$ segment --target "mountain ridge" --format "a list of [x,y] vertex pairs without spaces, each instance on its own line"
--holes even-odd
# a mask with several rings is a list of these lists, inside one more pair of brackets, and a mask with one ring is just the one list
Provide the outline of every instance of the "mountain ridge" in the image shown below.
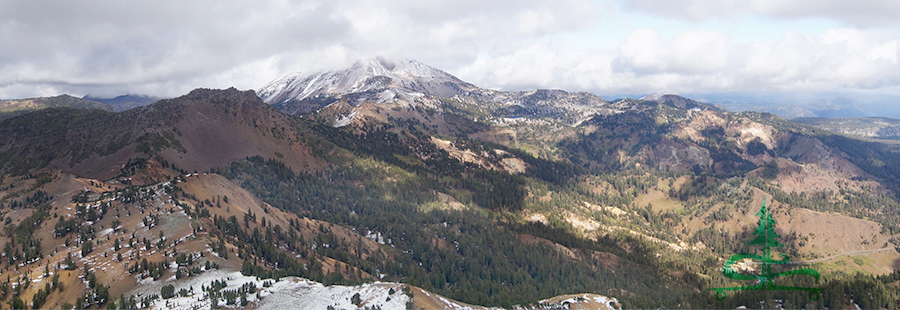
[[145,95],[131,94],[121,95],[111,98],[106,98],[94,97],[89,94],[82,97],[82,99],[98,102],[108,105],[116,112],[124,111],[129,109],[149,105],[164,98]]
[[[259,95],[267,103],[286,113],[293,115],[311,115],[324,108],[342,101],[353,107],[358,107],[364,102],[380,105],[398,102],[402,106],[413,106],[436,110],[445,110],[441,97],[491,109],[494,117],[507,118],[554,116],[562,119],[570,125],[576,125],[588,119],[593,114],[612,114],[619,110],[600,97],[586,92],[569,92],[557,89],[541,89],[518,91],[501,91],[481,88],[423,63],[410,59],[394,61],[379,57],[356,61],[353,65],[342,69],[322,70],[312,73],[291,74],[267,84],[258,90]],[[677,108],[725,111],[720,106],[705,104],[673,94],[649,95],[637,100],[617,101],[635,103],[640,101],[667,104]],[[331,116],[337,119],[347,117],[351,111],[347,110],[343,115]]]
[[811,125],[826,130],[839,133],[868,138],[893,139],[895,140],[900,138],[900,120],[886,117],[839,117],[837,118],[797,118],[791,120],[796,122]]
[[[50,165],[81,175],[103,179],[114,176],[118,171],[106,169],[106,161],[123,163],[139,158],[156,157],[185,171],[204,171],[231,161],[254,155],[297,154],[288,158],[289,165],[299,171],[310,169],[308,150],[297,143],[301,134],[293,131],[289,120],[260,100],[253,91],[242,92],[232,88],[224,91],[215,91],[199,89],[178,98],[163,100],[151,105],[117,113],[92,110],[49,109],[34,112],[4,121],[0,155],[6,164],[0,168],[4,171],[40,168]],[[29,141],[42,142],[37,137],[53,137],[41,145],[21,146]],[[223,147],[223,141],[241,141],[233,147]]]
[[80,109],[96,109],[106,111],[113,111],[112,107],[103,103],[86,99],[74,97],[66,94],[62,94],[54,97],[43,97],[23,99],[0,100],[0,120],[5,119],[43,109],[57,107],[66,107]]

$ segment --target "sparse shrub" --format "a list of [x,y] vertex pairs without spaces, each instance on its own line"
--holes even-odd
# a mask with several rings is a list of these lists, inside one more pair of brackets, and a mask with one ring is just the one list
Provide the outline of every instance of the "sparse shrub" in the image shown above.
[[360,306],[361,302],[361,297],[359,293],[355,293],[351,298],[351,303],[352,303],[358,307]]
[[85,256],[93,251],[93,243],[91,240],[87,240],[82,244],[82,248],[81,251],[82,257],[86,257]]
[[173,285],[169,284],[170,285],[163,286],[160,291],[160,295],[163,299],[167,299],[171,298],[175,296],[175,289]]
[[761,177],[767,180],[774,180],[778,173],[778,166],[774,159],[764,165],[763,164],[763,168],[760,173],[760,177]]

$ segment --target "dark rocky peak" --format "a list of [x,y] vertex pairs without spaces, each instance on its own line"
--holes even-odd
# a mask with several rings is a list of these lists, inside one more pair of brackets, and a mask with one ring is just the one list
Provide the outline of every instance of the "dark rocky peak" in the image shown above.
[[267,106],[256,94],[253,90],[240,91],[232,87],[224,90],[218,89],[209,89],[201,88],[195,89],[183,96],[170,99],[162,100],[146,107],[150,109],[159,108],[163,108],[171,106],[190,106],[194,107],[201,106],[214,106],[227,108],[248,109],[259,109]]

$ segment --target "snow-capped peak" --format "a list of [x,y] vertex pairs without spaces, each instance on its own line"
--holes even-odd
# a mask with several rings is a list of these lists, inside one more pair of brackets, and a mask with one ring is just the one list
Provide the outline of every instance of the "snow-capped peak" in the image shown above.
[[274,81],[258,90],[258,95],[267,103],[274,104],[292,101],[299,101],[320,95],[337,96],[345,94],[371,92],[372,96],[360,99],[382,102],[394,100],[398,97],[406,97],[427,94],[449,97],[459,92],[459,85],[467,84],[447,73],[411,59],[405,59],[398,61],[389,60],[382,57],[374,57],[356,62],[348,68],[315,72],[310,74],[298,73],[289,75]]

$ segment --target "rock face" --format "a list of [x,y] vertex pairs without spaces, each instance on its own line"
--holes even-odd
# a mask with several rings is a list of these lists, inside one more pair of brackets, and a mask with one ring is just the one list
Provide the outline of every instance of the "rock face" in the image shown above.
[[258,91],[259,96],[267,103],[290,114],[307,113],[318,109],[334,102],[336,97],[347,96],[346,100],[354,106],[366,101],[378,103],[392,102],[400,99],[410,101],[425,94],[443,97],[451,97],[461,92],[475,87],[447,73],[411,59],[393,61],[380,57],[370,59],[358,61],[350,67],[342,70],[322,71],[309,74],[300,73],[287,76],[269,83]]

